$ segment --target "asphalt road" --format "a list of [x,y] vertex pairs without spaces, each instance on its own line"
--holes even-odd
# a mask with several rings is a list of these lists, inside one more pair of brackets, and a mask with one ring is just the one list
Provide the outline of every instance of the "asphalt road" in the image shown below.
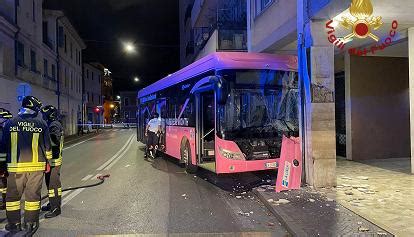
[[[169,159],[159,159],[148,161],[143,158],[143,144],[136,141],[135,130],[119,129],[104,131],[95,137],[88,137],[65,144],[62,172],[62,181],[64,188],[97,183],[96,175],[110,174],[110,178],[102,185],[95,187],[64,192],[63,199],[63,213],[58,217],[47,220],[41,217],[40,229],[35,236],[94,236],[98,235],[121,236],[279,236],[288,236],[285,228],[275,219],[251,192],[231,191],[235,187],[243,186],[237,182],[235,186],[233,178],[229,185],[228,179],[221,179],[208,172],[201,172],[196,175],[187,174],[184,169]],[[5,214],[3,210],[0,215],[1,227],[5,225]]]

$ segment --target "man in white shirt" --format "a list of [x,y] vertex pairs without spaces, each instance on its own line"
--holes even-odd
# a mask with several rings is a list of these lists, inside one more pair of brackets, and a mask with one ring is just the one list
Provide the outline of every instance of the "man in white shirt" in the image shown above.
[[148,155],[152,158],[154,158],[155,157],[156,147],[158,145],[159,135],[161,131],[161,120],[158,113],[154,113],[151,120],[148,123],[146,128],[145,135],[147,138],[147,147],[145,156],[147,159]]

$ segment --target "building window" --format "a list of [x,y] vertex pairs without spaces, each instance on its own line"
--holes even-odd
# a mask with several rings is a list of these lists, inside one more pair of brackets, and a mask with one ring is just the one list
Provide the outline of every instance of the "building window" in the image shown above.
[[124,98],[124,104],[125,106],[129,106],[129,98],[127,97],[128,98]]
[[47,59],[44,59],[44,74],[47,78],[48,74],[48,63]]
[[63,47],[64,45],[64,34],[63,27],[61,26],[59,26],[58,31],[58,41],[59,47]]
[[51,67],[52,71],[51,74],[52,72],[52,79],[55,80],[56,80],[56,68],[54,64],[52,64],[52,69]]
[[67,53],[67,37],[65,33],[64,36],[64,52]]
[[34,23],[35,21],[36,16],[35,13],[35,0],[32,0],[32,19]]
[[36,55],[36,51],[35,53],[32,49],[30,53],[31,59],[31,65],[30,70],[33,72],[37,72],[37,66]]
[[258,16],[259,15],[267,9],[275,0],[255,0],[255,2],[256,16]]
[[47,21],[43,21],[42,29],[43,33],[43,42],[46,44],[48,44],[48,23]]
[[17,62],[18,66],[22,66],[23,68],[24,64],[24,46],[21,42],[17,42]]
[[74,72],[70,71],[70,87],[72,91],[74,87],[74,86],[73,83],[74,85],[73,80],[73,73]]

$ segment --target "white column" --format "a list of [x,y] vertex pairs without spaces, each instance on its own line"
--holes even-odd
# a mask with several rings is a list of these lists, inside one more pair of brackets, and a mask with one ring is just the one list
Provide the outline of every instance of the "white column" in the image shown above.
[[410,133],[411,155],[411,172],[414,173],[414,28],[409,28],[408,31],[408,36],[409,42],[408,46],[409,56],[409,88],[410,108]]

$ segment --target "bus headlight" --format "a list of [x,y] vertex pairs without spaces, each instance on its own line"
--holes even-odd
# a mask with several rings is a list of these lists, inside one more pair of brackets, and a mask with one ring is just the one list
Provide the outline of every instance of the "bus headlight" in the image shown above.
[[221,155],[227,159],[236,160],[244,160],[244,156],[239,152],[234,152],[224,149],[223,150],[220,146],[219,148],[219,151]]

